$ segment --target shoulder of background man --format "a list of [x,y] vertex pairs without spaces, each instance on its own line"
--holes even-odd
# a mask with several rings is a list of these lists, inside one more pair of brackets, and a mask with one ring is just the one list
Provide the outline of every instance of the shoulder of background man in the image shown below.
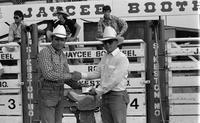
[[105,18],[101,17],[98,22],[98,24],[102,24],[104,20],[104,19]]
[[45,24],[52,23],[55,21],[51,19],[52,20],[43,20],[37,23],[37,25]]
[[76,19],[66,19],[65,24],[68,25],[72,25],[70,24],[74,25],[76,23]]
[[99,20],[99,22],[103,21],[104,19],[104,17],[101,17]]
[[120,18],[114,15],[111,15],[111,19],[118,19]]

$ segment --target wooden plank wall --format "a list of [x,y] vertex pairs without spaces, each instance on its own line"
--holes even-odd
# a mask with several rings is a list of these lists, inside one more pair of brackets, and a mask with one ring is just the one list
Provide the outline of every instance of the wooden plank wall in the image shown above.
[[20,49],[19,45],[12,46],[14,50],[15,51],[8,51],[6,47],[8,47],[6,45],[2,44],[0,44],[0,61],[3,66],[4,70],[4,72],[2,76],[0,78],[0,118],[3,123],[9,123],[13,122],[18,123],[22,123],[22,102],[21,83],[21,60]]
[[168,72],[169,94],[169,123],[195,123],[199,122],[200,116],[200,100],[199,95],[200,91],[200,81],[199,76],[200,78],[199,71],[200,69],[199,64],[200,66],[199,55],[200,46],[199,44],[200,40],[197,38],[196,40],[188,38],[186,39],[179,39],[181,40],[175,39],[177,40],[170,39],[167,43],[167,54]]

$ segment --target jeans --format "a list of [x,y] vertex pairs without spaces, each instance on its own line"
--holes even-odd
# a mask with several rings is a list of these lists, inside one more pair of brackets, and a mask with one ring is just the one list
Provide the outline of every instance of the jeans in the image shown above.
[[80,123],[95,123],[94,111],[81,111],[80,114]]
[[115,91],[111,91],[107,93],[102,96],[102,103],[101,112],[103,123],[126,123],[127,106],[129,102],[129,96],[127,92],[128,91],[121,91],[117,92]]
[[60,87],[51,87],[45,88],[45,87],[41,89],[39,93],[40,99],[40,109],[41,119],[42,123],[62,123],[62,119],[63,115],[64,107],[63,99],[64,95],[64,87],[62,86],[58,86]]

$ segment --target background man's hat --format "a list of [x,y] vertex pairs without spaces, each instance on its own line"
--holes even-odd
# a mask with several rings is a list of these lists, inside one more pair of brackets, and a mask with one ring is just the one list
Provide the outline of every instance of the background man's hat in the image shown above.
[[63,14],[67,16],[71,16],[70,15],[68,12],[64,11],[63,11],[62,7],[57,8],[57,11],[53,12],[56,14]]
[[16,42],[11,42],[7,43],[8,45],[4,47],[2,47],[2,51],[3,53],[10,52],[16,52],[19,50],[19,46],[18,48],[19,44]]
[[115,30],[116,29],[114,29],[110,26],[106,26],[108,27],[105,27],[103,35],[103,38],[98,38],[98,40],[103,41],[109,40],[112,39],[117,39],[118,41],[118,45],[122,43],[124,40],[124,38],[119,36],[117,36],[117,34]]
[[53,31],[53,35],[57,37],[64,38],[66,38],[68,36],[66,32],[65,27],[62,25],[58,25]]

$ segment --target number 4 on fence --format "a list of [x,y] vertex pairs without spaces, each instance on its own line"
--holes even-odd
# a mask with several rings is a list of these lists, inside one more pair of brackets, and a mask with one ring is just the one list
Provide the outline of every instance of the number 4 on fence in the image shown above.
[[135,109],[138,109],[139,105],[138,104],[138,99],[136,98],[135,97],[131,103],[130,102],[130,107],[135,107]]

